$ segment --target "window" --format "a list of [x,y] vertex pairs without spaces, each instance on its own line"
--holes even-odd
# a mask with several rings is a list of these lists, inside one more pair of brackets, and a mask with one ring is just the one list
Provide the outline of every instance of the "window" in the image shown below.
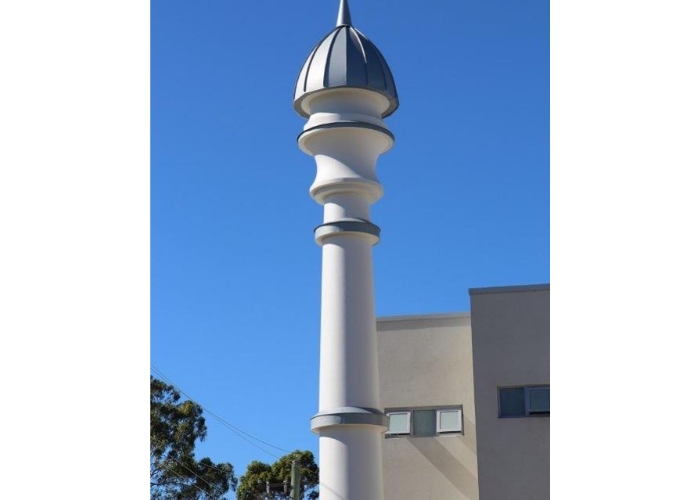
[[413,410],[412,414],[413,416],[413,423],[412,436],[436,436],[436,410]]
[[437,433],[456,432],[461,432],[462,426],[461,409],[453,409],[451,410],[437,410]]
[[549,387],[533,387],[531,388],[526,388],[525,392],[526,396],[526,407],[529,414],[542,413],[550,414],[550,391]]
[[405,411],[403,412],[391,412],[386,415],[389,417],[389,429],[386,433],[394,435],[406,434],[410,434],[410,411]]
[[417,437],[427,437],[445,434],[462,434],[462,407],[441,407],[439,408],[424,408],[408,409],[386,410],[389,418],[389,429],[386,434],[387,437],[412,436]]
[[501,418],[535,416],[549,416],[550,412],[550,386],[525,386],[523,387],[518,387],[498,388],[499,416]]

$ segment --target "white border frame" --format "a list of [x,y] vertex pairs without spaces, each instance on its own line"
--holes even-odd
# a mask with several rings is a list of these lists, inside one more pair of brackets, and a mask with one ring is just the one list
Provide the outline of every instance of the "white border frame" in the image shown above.
[[407,410],[403,411],[393,411],[386,414],[389,418],[391,422],[392,415],[407,415],[407,428],[405,432],[391,432],[387,430],[386,434],[391,436],[410,435],[412,430],[412,410]]
[[[436,409],[436,434],[453,433],[459,433],[463,432],[463,425],[462,408],[444,408],[440,409]],[[448,428],[442,429],[440,419],[442,413],[451,413],[453,412],[457,412],[458,418],[458,428]]]

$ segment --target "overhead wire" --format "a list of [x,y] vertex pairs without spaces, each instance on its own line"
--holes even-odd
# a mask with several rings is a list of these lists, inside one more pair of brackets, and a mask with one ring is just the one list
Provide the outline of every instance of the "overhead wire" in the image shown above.
[[214,489],[214,486],[195,472],[188,467],[186,465],[174,458],[173,459],[173,460],[191,473],[203,482],[207,484],[210,488]]
[[[190,472],[196,477],[208,485],[213,489],[215,489],[213,485],[186,466],[176,459],[171,459]],[[173,470],[170,471],[182,479],[186,480],[191,479]],[[195,483],[192,483],[192,485],[204,493],[208,495],[209,493]],[[152,482],[151,486],[154,486]],[[155,486],[161,486],[156,484]]]
[[[281,458],[281,457],[259,446],[242,435],[243,434],[269,447],[288,453],[293,453],[292,451],[281,448],[266,442],[256,437],[251,435],[239,428],[228,422],[213,412],[202,405],[197,403],[205,411],[211,415],[225,427],[234,432],[237,436],[266,453],[277,459]],[[196,400],[179,387],[176,383],[155,366],[156,365],[150,364],[151,368],[157,375],[175,388],[182,394],[195,403]],[[298,472],[308,472],[312,474],[318,474],[318,470],[314,471],[308,468],[300,467]]]
[[[192,485],[207,495],[209,495],[209,492],[208,492],[199,486],[195,483],[192,484]],[[187,480],[188,478],[174,471],[173,471],[175,475],[176,475],[181,478]]]
[[[246,436],[264,445],[281,451],[287,453],[291,453],[291,451],[271,444],[256,437],[246,432],[227,421],[202,405],[198,403],[201,408],[214,417],[217,421],[240,437],[242,439],[266,453],[277,459],[281,457],[277,454],[275,454],[253,442],[245,437]],[[159,369],[155,365],[151,364],[151,368],[157,375],[175,388],[182,394],[191,400],[196,402],[196,400],[179,387]]]

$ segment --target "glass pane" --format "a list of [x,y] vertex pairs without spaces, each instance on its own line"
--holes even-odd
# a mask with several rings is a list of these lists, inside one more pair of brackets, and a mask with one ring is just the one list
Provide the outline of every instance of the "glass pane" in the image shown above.
[[525,416],[525,403],[524,388],[503,388],[499,389],[499,416],[502,417]]
[[413,436],[434,436],[436,433],[436,414],[435,410],[413,410]]
[[443,432],[456,431],[461,431],[460,412],[459,410],[442,410],[438,412],[439,414],[439,431]]
[[545,413],[549,412],[550,404],[550,392],[549,388],[541,387],[543,388],[529,388],[529,398],[530,412],[537,413]]
[[410,432],[409,419],[409,412],[403,413],[395,413],[389,414],[389,428],[388,433],[393,434],[407,434]]

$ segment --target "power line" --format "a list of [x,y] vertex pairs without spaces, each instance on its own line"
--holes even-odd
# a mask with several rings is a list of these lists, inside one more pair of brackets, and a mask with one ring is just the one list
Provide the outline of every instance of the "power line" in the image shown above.
[[[210,493],[208,492],[199,486],[195,483],[192,484],[192,485],[207,495]],[[181,474],[180,474],[175,471],[173,471],[174,474],[181,478],[186,480],[189,479]]]
[[213,490],[215,489],[213,485],[206,480],[200,476],[194,471],[193,471],[188,467],[173,457],[172,460],[174,461],[186,469],[196,477],[201,480],[209,486]]
[[[199,406],[230,430],[238,435],[239,437],[268,454],[276,458],[280,457],[257,445],[242,435],[243,434],[251,438],[272,448],[274,448],[287,453],[291,451],[280,448],[255,437],[247,433],[241,429],[228,422],[221,417],[211,411],[200,404]],[[176,388],[184,395],[194,402],[195,400],[178,386],[161,371],[157,369],[154,365],[151,365],[154,371]]]
[[[214,486],[196,473],[180,462],[177,459],[173,458],[171,459],[193,474],[199,479],[208,485],[214,490]],[[179,473],[175,470],[170,469],[170,473],[171,472],[182,479],[187,480],[191,478],[186,477]],[[195,483],[190,484],[195,487],[207,495],[210,493],[200,487]],[[163,486],[159,484],[155,484],[151,483],[151,486],[155,486],[158,487]]]
[[[263,448],[245,437],[244,435],[267,446],[281,451],[287,453],[291,453],[291,451],[276,446],[266,442],[248,433],[228,422],[207,408],[200,404],[199,406],[208,413],[212,415],[215,419],[242,439],[266,453],[278,459],[279,456]],[[181,393],[194,402],[196,400],[193,398],[179,387],[160,370],[152,364],[151,365],[152,370],[162,378],[173,386]]]

